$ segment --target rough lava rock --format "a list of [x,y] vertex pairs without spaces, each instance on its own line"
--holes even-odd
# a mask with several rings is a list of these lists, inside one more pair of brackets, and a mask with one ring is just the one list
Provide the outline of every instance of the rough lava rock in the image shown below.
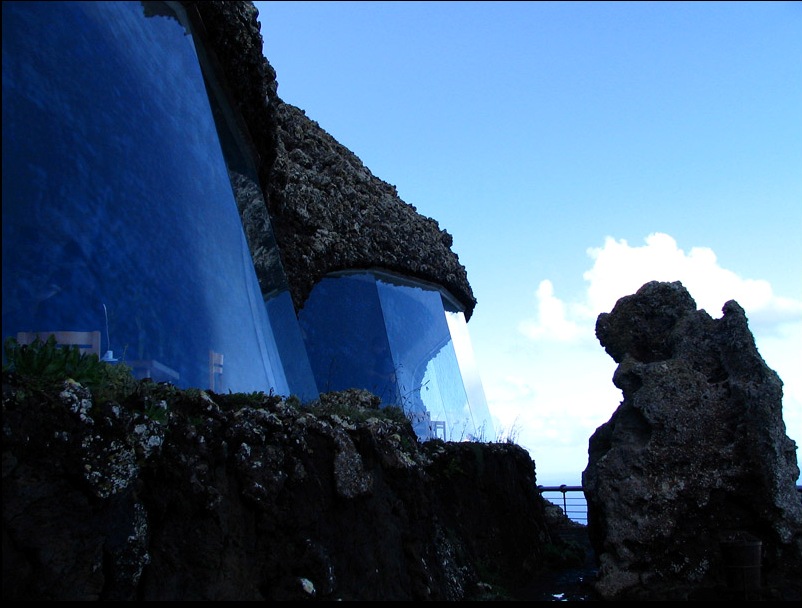
[[595,335],[618,365],[612,381],[623,392],[623,400],[609,422],[599,427],[589,441],[589,463],[582,476],[589,509],[589,532],[600,566],[596,588],[604,599],[691,599],[722,596],[728,589],[727,568],[732,566],[722,554],[722,543],[738,538],[752,538],[762,542],[761,587],[765,593],[787,586],[787,581],[802,581],[802,502],[795,486],[799,474],[795,442],[786,435],[782,414],[782,382],[759,355],[743,309],[734,301],[726,302],[721,319],[714,319],[697,305],[681,283],[649,282],[632,295],[620,299],[611,312],[599,315]]
[[320,402],[305,405],[269,394],[218,394],[143,381],[121,402],[96,402],[86,388],[72,381],[46,389],[4,372],[2,415],[3,600],[53,601],[282,600],[450,600],[514,598],[510,593],[548,575],[548,560],[555,550],[570,550],[548,528],[544,501],[537,492],[534,463],[526,450],[513,444],[419,442],[400,409],[394,417],[377,409],[378,398],[361,390],[322,394]]

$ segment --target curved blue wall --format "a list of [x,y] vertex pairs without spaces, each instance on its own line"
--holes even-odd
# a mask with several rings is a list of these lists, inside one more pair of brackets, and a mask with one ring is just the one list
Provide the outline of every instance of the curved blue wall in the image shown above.
[[[3,338],[21,331],[102,330],[102,352],[113,351],[115,358],[143,366],[180,386],[209,387],[209,351],[224,354],[223,381],[215,390],[294,392],[310,398],[317,395],[298,332],[293,372],[288,378],[246,243],[193,40],[177,16],[163,3],[117,2],[3,2],[3,239]],[[268,303],[273,317],[285,324],[297,324],[290,300],[280,296]],[[293,335],[293,327],[282,326],[279,333]]]

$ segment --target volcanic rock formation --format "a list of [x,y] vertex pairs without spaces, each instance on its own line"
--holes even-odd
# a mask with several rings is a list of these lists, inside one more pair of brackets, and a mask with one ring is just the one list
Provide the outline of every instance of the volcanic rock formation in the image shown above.
[[759,355],[743,309],[734,301],[726,302],[721,319],[715,319],[697,306],[681,283],[649,282],[632,295],[620,299],[611,312],[600,315],[595,328],[598,339],[618,365],[612,381],[623,391],[623,400],[609,422],[599,427],[589,442],[589,463],[582,477],[589,508],[589,534],[601,564],[596,588],[605,599],[692,599],[716,589],[727,589],[729,564],[722,550],[730,541],[750,540],[762,549],[762,562],[750,565],[760,570],[761,582],[754,586],[771,588],[777,580],[802,579],[802,503],[794,485],[799,474],[795,442],[787,436],[782,416],[782,382]]

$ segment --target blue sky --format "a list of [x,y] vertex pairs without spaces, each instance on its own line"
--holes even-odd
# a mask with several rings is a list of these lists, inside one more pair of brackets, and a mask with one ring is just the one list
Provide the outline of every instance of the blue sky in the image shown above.
[[320,2],[257,2],[267,58],[277,72],[280,98],[298,107],[358,156],[373,174],[398,188],[399,196],[450,233],[479,303],[468,324],[488,403],[502,433],[509,433],[534,456],[539,484],[578,483],[587,462],[588,437],[615,412],[622,396],[611,380],[615,365],[594,337],[595,318],[649,280],[681,280],[701,307],[718,319],[724,302],[734,298],[745,309],[762,357],[784,380],[784,416],[788,435],[802,445],[802,2]]

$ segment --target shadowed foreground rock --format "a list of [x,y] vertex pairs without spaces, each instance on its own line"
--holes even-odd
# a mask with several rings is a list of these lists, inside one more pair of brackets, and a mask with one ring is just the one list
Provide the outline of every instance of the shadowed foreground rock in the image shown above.
[[731,562],[722,552],[723,542],[747,538],[761,543],[763,562],[756,565],[762,578],[755,592],[776,599],[787,599],[789,581],[797,581],[793,599],[798,599],[802,574],[802,503],[794,485],[799,474],[795,444],[786,434],[782,414],[782,381],[759,356],[743,310],[735,301],[727,302],[718,321],[699,309],[681,283],[650,282],[630,296],[620,299],[611,313],[598,316],[596,337],[618,364],[613,380],[623,393],[623,401],[608,423],[598,428],[589,443],[589,464],[582,477],[589,506],[589,534],[601,564],[596,588],[605,599],[721,599],[733,591]]
[[68,382],[48,390],[21,384],[13,375],[3,374],[3,600],[453,600],[510,597],[516,588],[530,585],[546,572],[546,554],[559,553],[565,545],[546,528],[545,502],[537,495],[534,464],[525,449],[509,444],[418,442],[408,421],[376,412],[377,398],[359,391],[326,394],[312,410],[271,395],[217,395],[142,381],[123,403],[97,401],[79,384]]

